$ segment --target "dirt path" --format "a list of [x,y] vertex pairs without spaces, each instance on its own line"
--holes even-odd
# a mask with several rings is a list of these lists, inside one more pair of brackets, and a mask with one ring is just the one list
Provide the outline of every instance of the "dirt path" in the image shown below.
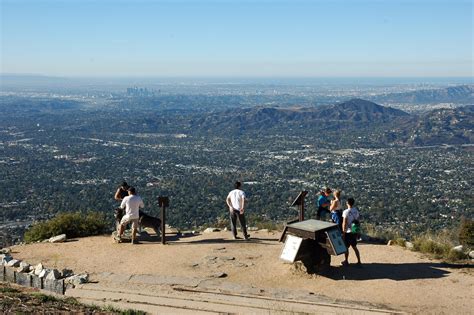
[[[231,240],[229,232],[213,232],[215,233],[177,239],[164,246],[158,243],[147,242],[137,245],[112,243],[111,238],[104,236],[85,238],[60,244],[42,243],[13,247],[13,256],[33,264],[41,262],[48,268],[69,268],[77,272],[88,272],[97,283],[83,286],[85,288],[108,288],[119,291],[126,290],[143,293],[164,290],[177,294],[176,287],[208,291],[247,293],[256,296],[305,300],[311,303],[335,303],[367,309],[389,309],[413,313],[471,313],[474,306],[473,269],[446,265],[402,248],[383,245],[359,244],[364,267],[339,267],[343,256],[333,257],[330,272],[324,276],[307,275],[278,259],[283,245],[277,241],[280,233],[254,232],[250,242]],[[354,262],[355,257],[351,251],[350,261]],[[226,273],[225,278],[215,278]]]

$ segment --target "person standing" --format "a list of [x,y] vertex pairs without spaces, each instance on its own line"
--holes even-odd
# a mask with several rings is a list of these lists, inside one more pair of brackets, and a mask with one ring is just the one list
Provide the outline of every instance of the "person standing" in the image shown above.
[[324,220],[326,215],[331,211],[329,211],[330,203],[329,196],[331,195],[332,191],[329,187],[325,187],[320,193],[320,195],[317,201],[317,206],[318,208],[316,218],[318,220]]
[[114,199],[120,201],[121,201],[126,197],[129,195],[128,190],[131,187],[127,184],[124,180],[117,190],[114,196]]
[[347,203],[347,209],[343,211],[342,218],[343,216],[343,236],[347,250],[345,254],[345,260],[340,264],[344,266],[349,265],[348,259],[349,255],[349,247],[352,247],[356,255],[357,259],[357,264],[361,265],[360,253],[357,247],[357,234],[352,232],[352,225],[355,220],[359,220],[359,213],[358,209],[354,207],[355,202],[354,198],[348,198]]
[[123,198],[122,202],[120,206],[121,209],[125,209],[125,214],[122,218],[120,222],[118,234],[120,240],[122,236],[124,231],[125,226],[130,222],[132,226],[132,244],[138,244],[139,242],[135,240],[139,221],[139,209],[144,208],[144,204],[142,198],[136,194],[136,190],[133,186],[128,189],[129,196]]
[[330,201],[330,207],[329,209],[331,213],[331,218],[332,222],[338,224],[339,227],[342,233],[343,229],[342,228],[342,205],[340,199],[341,191],[339,190],[335,190],[333,196],[334,194],[334,199]]
[[231,226],[232,231],[234,239],[238,239],[237,234],[237,226],[236,228],[237,218],[238,218],[240,223],[242,232],[246,241],[249,239],[249,235],[247,234],[247,230],[245,216],[244,212],[245,212],[246,201],[244,192],[241,188],[241,182],[237,181],[234,185],[234,190],[230,191],[226,199],[226,202],[228,206],[230,214]]

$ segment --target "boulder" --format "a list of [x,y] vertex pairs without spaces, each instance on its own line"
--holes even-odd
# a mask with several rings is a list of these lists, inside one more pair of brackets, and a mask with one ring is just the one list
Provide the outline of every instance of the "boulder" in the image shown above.
[[35,266],[34,273],[37,276],[39,276],[41,272],[44,268],[42,264],[40,262],[39,264]]
[[50,270],[45,268],[46,269],[42,269],[38,276],[40,278],[46,278],[50,272]]
[[454,247],[451,249],[457,252],[463,252],[464,250],[464,249],[463,245],[459,245]]
[[21,262],[21,261],[16,259],[12,259],[6,263],[6,266],[11,267],[19,267]]
[[388,246],[392,246],[396,244],[395,243],[393,240],[389,240],[387,244]]
[[51,243],[60,243],[65,242],[67,238],[66,239],[66,234],[63,234],[59,235],[52,237],[48,240]]
[[74,275],[66,278],[65,281],[66,284],[70,284],[74,286],[84,283],[87,283],[89,275],[87,274],[83,274],[81,275]]
[[1,254],[0,257],[0,265],[6,265],[9,261],[13,259],[9,254]]
[[202,232],[205,233],[210,233],[217,232],[221,231],[217,228],[210,227],[206,229]]
[[3,248],[0,250],[0,254],[9,254],[11,253],[11,249],[9,248]]
[[61,276],[60,272],[57,269],[53,269],[47,274],[46,279],[51,280],[56,280],[60,278]]
[[30,264],[27,263],[22,261],[17,269],[17,273],[18,272],[26,273],[30,271],[30,266],[31,268]]
[[62,269],[61,274],[62,278],[66,278],[74,275],[74,272],[70,269]]
[[473,250],[469,252],[468,256],[472,259],[474,259],[474,250]]
[[405,242],[405,247],[408,249],[412,249],[414,248],[414,244],[408,241]]

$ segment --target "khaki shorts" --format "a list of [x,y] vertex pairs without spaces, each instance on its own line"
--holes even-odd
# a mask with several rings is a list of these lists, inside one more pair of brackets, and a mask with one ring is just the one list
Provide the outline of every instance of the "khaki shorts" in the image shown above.
[[124,216],[121,220],[120,225],[123,227],[131,222],[132,230],[137,230],[138,228],[139,219],[137,218],[133,219],[127,216]]

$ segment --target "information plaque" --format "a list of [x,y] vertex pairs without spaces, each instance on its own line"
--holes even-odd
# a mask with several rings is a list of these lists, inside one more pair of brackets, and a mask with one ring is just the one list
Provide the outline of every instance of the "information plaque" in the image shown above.
[[291,235],[287,235],[282,251],[280,257],[283,260],[289,262],[294,262],[300,246],[303,240],[302,238],[295,236]]

